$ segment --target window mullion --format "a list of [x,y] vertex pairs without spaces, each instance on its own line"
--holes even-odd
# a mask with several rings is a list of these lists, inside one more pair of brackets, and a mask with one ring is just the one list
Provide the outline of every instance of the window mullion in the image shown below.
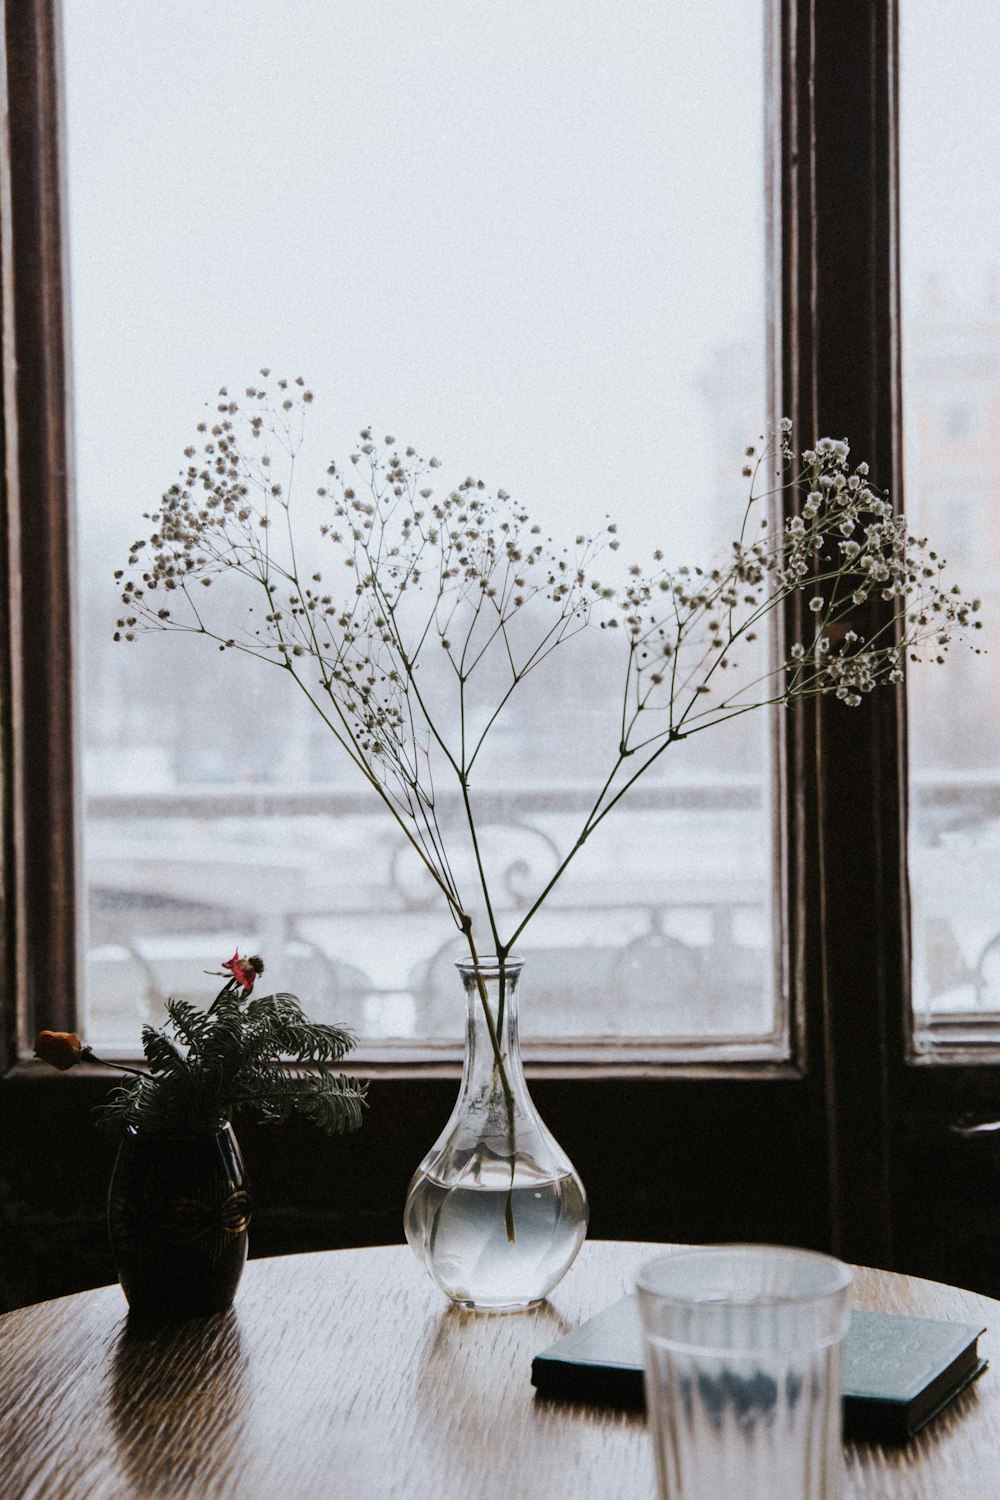
[[[823,1076],[834,1249],[853,1260],[888,1266],[893,1258],[889,1214],[888,1085],[890,1060],[899,1051],[906,963],[902,849],[904,744],[901,696],[884,689],[849,712],[837,701],[820,699],[791,722],[791,847],[801,858],[791,865],[794,934],[805,987],[811,1062]],[[846,9],[835,0],[788,0],[785,10],[786,54],[784,129],[784,407],[794,418],[801,447],[823,436],[850,438],[855,460],[867,459],[875,482],[898,497],[900,483],[897,254],[895,211],[895,9],[876,0]],[[870,635],[888,606],[866,605],[856,628]]]
[[64,249],[58,63],[58,10],[54,0],[7,0],[4,11],[9,112],[10,245],[17,274],[11,276],[5,332],[6,409],[12,579],[24,579],[24,588],[11,590],[12,675],[18,710],[12,714],[12,844],[6,896],[18,929],[17,953],[12,954],[26,1033],[39,1021],[54,1027],[74,1024],[77,989],[77,811],[74,731],[73,574],[68,439],[70,425],[64,289]]

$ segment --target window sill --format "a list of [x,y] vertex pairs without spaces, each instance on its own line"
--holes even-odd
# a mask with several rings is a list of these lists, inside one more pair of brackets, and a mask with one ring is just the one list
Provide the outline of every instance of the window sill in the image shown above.
[[[567,1081],[687,1079],[695,1080],[744,1081],[802,1080],[805,1071],[791,1059],[737,1056],[653,1058],[628,1054],[627,1048],[588,1046],[577,1049],[563,1048],[558,1056],[551,1047],[524,1048],[525,1073],[529,1079]],[[374,1046],[350,1055],[343,1063],[343,1070],[364,1079],[387,1081],[461,1078],[462,1056],[460,1049],[380,1048]],[[25,1053],[4,1076],[8,1079],[53,1081],[60,1075],[46,1064]],[[63,1079],[113,1084],[113,1074],[99,1065],[83,1063],[62,1075]],[[142,1067],[142,1057],[122,1053],[113,1061]]]

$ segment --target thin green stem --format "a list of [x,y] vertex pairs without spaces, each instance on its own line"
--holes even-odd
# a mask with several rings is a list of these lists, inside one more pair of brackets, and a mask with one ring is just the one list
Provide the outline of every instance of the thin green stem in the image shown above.
[[[513,1191],[516,1169],[516,1136],[515,1101],[506,1066],[507,1060],[501,1046],[497,1020],[490,1003],[486,981],[473,935],[471,916],[464,914],[462,924],[472,960],[477,988],[494,1056],[494,1075],[498,1080],[503,1093],[507,1113],[510,1178],[505,1204],[505,1226],[508,1243],[516,1243],[516,1230],[513,1200]],[[500,1003],[503,1007],[508,948],[497,953],[499,969]]]
[[114,1070],[123,1072],[138,1078],[142,1078],[150,1076],[144,1071],[128,1066],[112,1062],[97,1056],[89,1046],[82,1046],[80,1054],[80,1061],[86,1060]]
[[601,819],[595,816],[603,800],[613,783],[624,760],[624,755],[619,753],[614,766],[604,783],[590,811],[585,818],[583,826],[574,844],[559,865],[512,934],[505,950],[509,953],[529,923],[560,879]]

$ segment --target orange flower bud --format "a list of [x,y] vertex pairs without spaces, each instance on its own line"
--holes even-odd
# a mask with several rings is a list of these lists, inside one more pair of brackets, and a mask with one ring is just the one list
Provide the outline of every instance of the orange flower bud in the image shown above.
[[84,1051],[79,1036],[75,1033],[43,1030],[36,1036],[34,1056],[62,1071],[67,1070],[80,1062]]

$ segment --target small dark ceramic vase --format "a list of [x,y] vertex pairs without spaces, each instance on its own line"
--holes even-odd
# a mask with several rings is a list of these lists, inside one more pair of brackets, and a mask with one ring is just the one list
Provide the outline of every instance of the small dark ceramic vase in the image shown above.
[[111,1180],[108,1207],[109,1233],[122,1287],[133,1314],[148,1318],[176,1318],[208,1315],[230,1307],[246,1261],[251,1204],[244,1166],[234,1133],[228,1122],[216,1131],[180,1134],[138,1132],[130,1128],[122,1141]]

